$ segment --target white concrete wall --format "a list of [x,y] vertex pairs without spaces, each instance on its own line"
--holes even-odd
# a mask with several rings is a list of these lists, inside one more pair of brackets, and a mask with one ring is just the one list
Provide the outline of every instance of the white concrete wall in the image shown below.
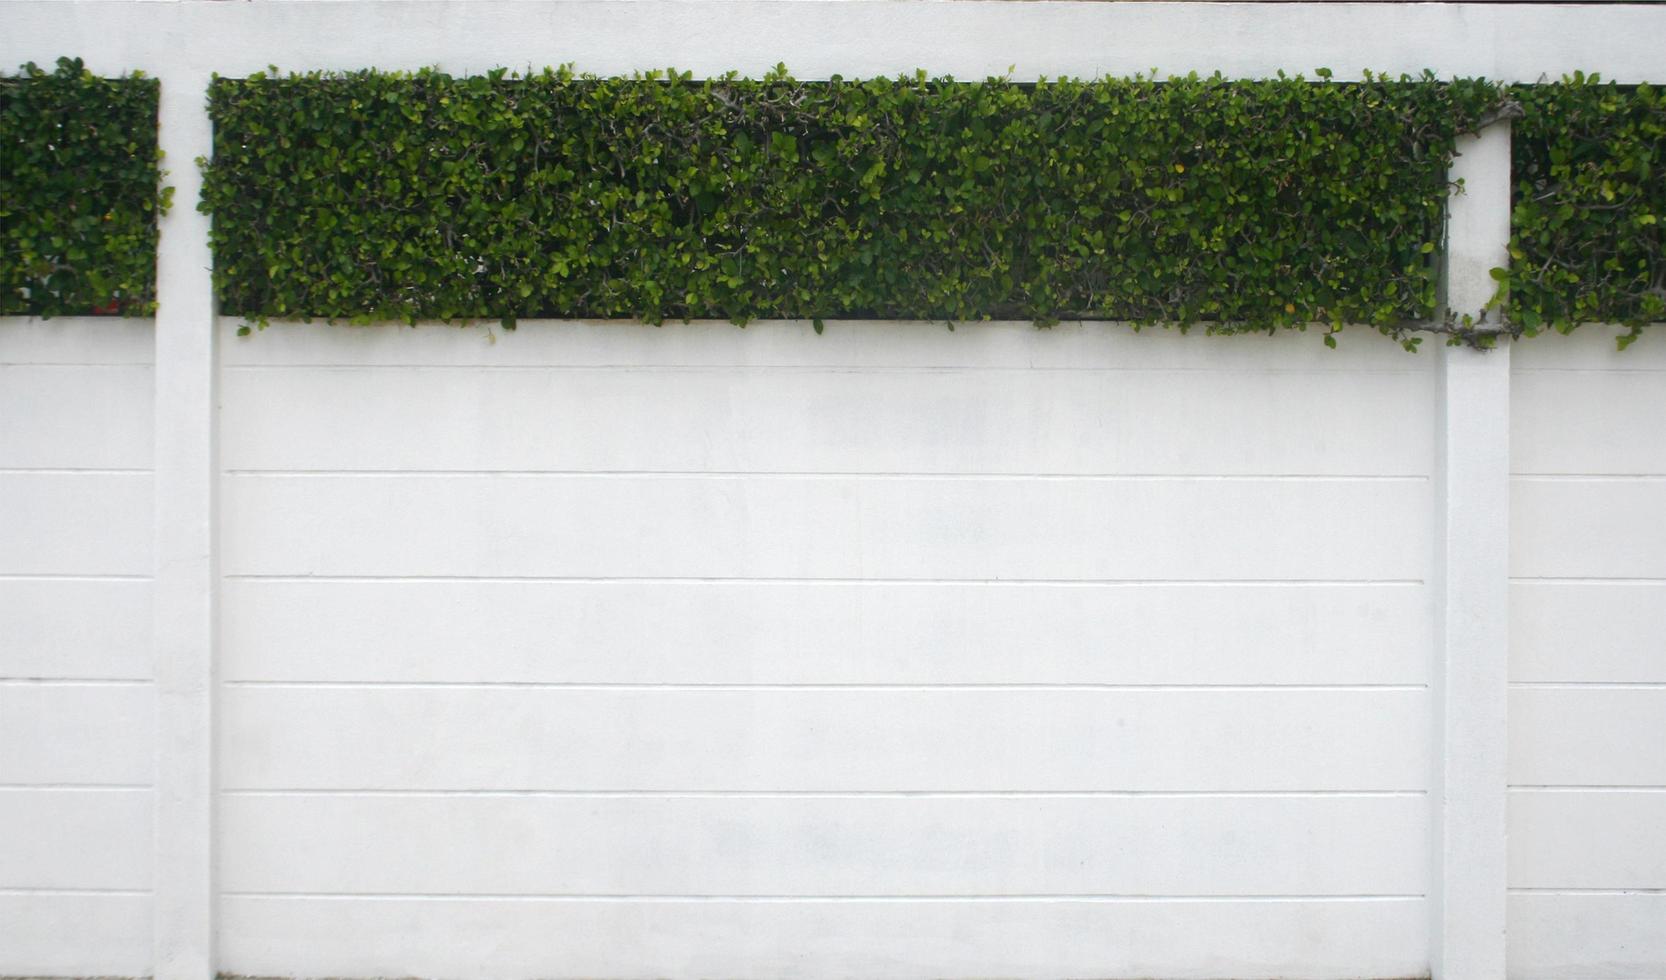
[[[259,3],[15,0],[0,7],[3,64],[81,54],[97,72],[143,69],[163,77],[163,140],[182,202],[163,224],[157,323],[0,321],[0,974],[509,976],[603,974],[1504,977],[1511,976],[1663,976],[1662,616],[1660,355],[1651,339],[1616,357],[1599,330],[1519,344],[1513,354],[1401,350],[1356,330],[1332,353],[1311,337],[1213,338],[1076,326],[867,324],[641,327],[527,322],[520,332],[285,326],[242,340],[210,313],[206,235],[187,161],[210,148],[200,95],[211,71],[440,65],[451,72],[568,61],[603,74],[674,64],[701,74],[790,64],[803,78],[925,70],[975,77],[1202,70],[1250,78],[1323,66],[1531,80],[1577,69],[1658,83],[1666,7],[1564,5],[808,2],[631,0]],[[1455,308],[1474,310],[1503,242],[1503,133],[1466,143],[1446,270]]]
[[238,973],[377,976],[980,974],[1163,976],[1404,976],[1427,968],[1430,486],[1434,361],[1369,336],[1335,354],[1307,336],[1207,340],[1110,328],[871,324],[696,326],[529,324],[517,332],[286,327],[225,343],[222,397],[221,967]]
[[1514,374],[1510,810],[1510,962],[1515,975],[1526,978],[1666,977],[1666,487],[1666,344],[1652,336],[1620,355],[1605,330],[1518,344]]
[[97,975],[149,973],[151,934],[151,790],[154,763],[151,619],[152,330],[149,321],[74,320],[0,322],[0,974]]
[[[264,974],[452,976],[880,972],[1214,976],[1414,974],[1426,969],[1430,640],[1428,529],[1436,361],[1362,336],[1333,353],[1303,337],[1199,339],[1074,327],[835,324],[819,339],[801,325],[527,325],[518,333],[285,326],[238,341],[223,324],[220,968]],[[11,320],[0,331],[0,534],[0,818],[0,971],[10,974],[144,974],[150,967],[150,324]],[[1662,620],[1662,351],[1647,339],[1622,355],[1598,329],[1518,344],[1513,357],[1510,976],[1650,978],[1666,970]]]

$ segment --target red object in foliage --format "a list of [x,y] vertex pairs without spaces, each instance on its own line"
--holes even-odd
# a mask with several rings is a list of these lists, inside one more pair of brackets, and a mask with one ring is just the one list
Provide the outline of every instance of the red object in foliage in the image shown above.
[[93,307],[91,311],[93,315],[115,315],[120,313],[120,305],[119,301],[113,300],[108,303],[100,306]]

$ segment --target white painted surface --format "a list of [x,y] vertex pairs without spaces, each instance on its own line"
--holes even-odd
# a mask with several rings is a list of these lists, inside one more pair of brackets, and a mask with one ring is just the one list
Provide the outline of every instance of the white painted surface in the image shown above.
[[[317,371],[247,368],[227,390],[224,424],[239,435],[228,443],[224,465],[235,470],[366,470],[788,473],[1262,475],[1276,462],[1281,473],[1416,476],[1426,470],[1431,432],[1401,411],[1409,385],[1404,373],[1325,371],[1214,375],[1221,403],[1240,407],[1203,426],[1192,413],[1152,413],[1194,378],[1183,371],[1024,370],[1022,364],[984,371],[936,367],[862,372],[845,368],[693,367],[425,368],[375,366]],[[1307,434],[1281,420],[1324,416],[1329,424],[1323,433]],[[354,420],[324,446],[309,435]],[[1145,421],[1138,439],[1115,420],[1137,416]],[[423,375],[424,401],[411,401],[412,375]],[[1413,412],[1429,410],[1429,393],[1421,390]],[[1371,438],[1343,439],[1339,432],[1363,433]]]
[[152,398],[154,370],[149,363],[97,365],[70,363],[0,363],[0,457],[8,468],[62,469],[72,471],[101,470],[149,470],[152,460],[151,415],[134,409]]
[[150,783],[155,757],[151,718],[155,696],[149,681],[94,682],[76,681],[0,681],[0,785],[138,785]]
[[60,470],[14,470],[0,473],[0,511],[9,517],[0,529],[0,574],[16,577],[131,577],[148,575],[152,548],[146,531],[153,500],[152,476],[146,472],[79,472]]
[[1666,849],[1660,846],[1660,829],[1666,819],[1666,794],[1656,789],[1601,789],[1563,790],[1520,789],[1512,793],[1511,883],[1513,888],[1618,891],[1658,891],[1666,871]]
[[1666,685],[1640,688],[1574,686],[1514,689],[1511,695],[1511,784],[1527,786],[1617,786],[1666,787],[1666,751],[1655,750],[1666,743]]
[[1666,498],[1666,475],[1626,476],[1616,479],[1605,474],[1593,476],[1550,477],[1518,476],[1514,482],[1511,505],[1522,513],[1512,540],[1512,567],[1518,577],[1531,580],[1551,578],[1652,579],[1666,578],[1666,524],[1658,520],[1660,502]]
[[150,642],[152,325],[147,321],[72,319],[58,320],[0,319],[0,975],[136,975],[150,972],[151,788],[155,759]]
[[336,789],[516,789],[784,791],[1028,791],[1303,790],[1315,787],[1397,790],[1422,784],[1426,740],[1406,737],[1426,724],[1427,698],[1422,688],[1332,690],[1060,689],[960,688],[925,685],[913,688],[767,688],[649,687],[597,690],[530,687],[241,687],[227,690],[221,702],[227,714],[221,782],[226,788],[303,786]]
[[1512,976],[1530,980],[1582,980],[1586,978],[1643,978],[1660,975],[1661,950],[1666,949],[1666,893],[1620,892],[1571,895],[1552,891],[1543,893],[1517,892],[1510,897],[1510,957]]
[[[215,975],[214,937],[213,770],[217,562],[216,336],[208,217],[189,204],[200,198],[201,170],[189,164],[169,175],[184,206],[172,208],[160,223],[157,289],[156,506],[151,527],[156,548],[155,637],[158,753],[156,776],[155,850],[157,866],[154,945],[155,980],[197,980]],[[202,103],[211,73],[174,63],[161,79],[159,145],[167,160],[192,161],[212,155],[212,129]],[[207,39],[193,36],[190,46],[202,46]]]
[[1588,581],[1518,579],[1511,584],[1511,679],[1520,682],[1547,682],[1646,683],[1662,681],[1661,639],[1666,636],[1666,582],[1611,579]]
[[[664,794],[628,796],[566,795],[232,793],[223,802],[222,884],[228,893],[356,895],[609,896],[927,897],[1120,895],[1129,898],[1292,896],[1421,895],[1426,887],[1424,802],[1419,794],[1294,796],[943,796],[907,794],[886,797]],[[754,969],[739,959],[731,972]],[[566,969],[550,960],[544,972]]]
[[1510,879],[1511,974],[1532,978],[1648,977],[1666,975],[1666,832],[1666,629],[1659,611],[1666,568],[1661,559],[1660,515],[1666,502],[1666,463],[1653,394],[1666,388],[1666,346],[1652,336],[1617,355],[1610,331],[1593,329],[1521,343],[1514,380],[1514,502],[1512,548]]
[[[228,371],[296,367],[332,368],[341,371],[391,367],[536,369],[613,368],[689,370],[695,368],[776,368],[819,371],[898,368],[918,374],[930,369],[975,368],[1012,371],[1100,371],[1126,382],[1125,372],[1206,370],[1221,374],[1222,367],[1197,363],[1195,335],[1154,328],[1135,334],[1098,323],[1064,322],[1042,330],[1044,336],[1064,338],[1053,343],[1039,343],[1029,322],[988,321],[956,331],[948,344],[943,324],[908,321],[828,321],[821,336],[805,321],[755,321],[744,329],[705,321],[652,326],[622,321],[522,320],[524,329],[505,333],[493,323],[433,330],[388,324],[346,328],[321,322],[282,322],[248,340],[225,344],[220,354]],[[1363,341],[1330,350],[1298,334],[1285,338],[1241,334],[1208,338],[1236,369],[1276,374],[1287,372],[1425,373],[1431,369],[1415,357],[1389,358],[1369,335],[1348,334]],[[413,330],[437,335],[418,343],[409,339]],[[1307,438],[1328,438],[1315,430]]]
[[70,787],[24,789],[15,787],[0,791],[0,807],[6,827],[18,828],[0,843],[0,873],[8,883],[7,889],[49,893],[82,891],[131,893],[149,890],[151,880],[149,789]]
[[[1434,689],[1437,716],[1432,815],[1434,823],[1433,880],[1440,883],[1431,901],[1431,974],[1438,980],[1502,979],[1506,971],[1506,855],[1504,843],[1507,731],[1509,478],[1510,347],[1506,342],[1491,350],[1446,347],[1439,358],[1441,393],[1436,445],[1435,588],[1438,669]],[[1483,308],[1493,292],[1489,269],[1508,263],[1510,128],[1505,122],[1459,140],[1450,176],[1463,190],[1449,199],[1444,287],[1448,315],[1483,324]]]
[[[224,483],[226,572],[237,577],[345,576],[358,578],[673,579],[818,579],[1094,581],[1403,581],[1417,579],[1427,565],[1427,485],[1409,482],[1309,480],[1190,481],[1181,479],[1068,481],[1015,478],[963,481],[914,476],[865,480],[841,475],[795,479],[726,476],[501,475],[279,476],[239,473]],[[1405,533],[1386,538],[1359,517],[1366,512]]]
[[486,677],[500,684],[997,684],[1251,685],[1426,684],[1430,664],[1399,655],[1425,641],[1427,595],[1418,583],[1089,583],[1061,589],[1051,583],[738,581],[403,581],[238,579],[225,583],[221,673],[227,681],[470,682]]
[[[420,969],[459,979],[536,975],[550,959],[562,962],[576,975],[710,976],[723,974],[743,959],[760,976],[804,976],[823,963],[838,961],[854,976],[1003,975],[1209,978],[1240,974],[1333,980],[1340,977],[1413,975],[1423,970],[1428,918],[1420,899],[1164,901],[1109,899],[871,900],[744,901],[731,899],[567,901],[365,899],[348,902],[315,897],[231,896],[222,904],[225,954],[255,971],[322,975],[335,969],[356,976],[406,976]],[[339,950],[320,950],[315,937],[338,930],[353,934],[355,942]],[[1287,966],[1294,948],[1304,950],[1300,967]]]
[[149,971],[152,928],[152,901],[148,892],[52,892],[0,893],[0,922],[4,922],[6,968],[25,975],[56,976],[144,975]]
[[[6,642],[0,645],[0,678],[54,678],[82,680],[147,678],[151,671],[150,619],[152,586],[148,576],[129,578],[0,578],[0,622],[6,623]],[[87,610],[98,610],[98,615],[88,615]]]
[[[1172,975],[1389,975],[1426,969],[1431,525],[1434,360],[1364,336],[1324,362],[1310,336],[1224,340],[1221,345],[1097,326],[831,324],[822,338],[805,329],[533,323],[488,344],[481,332],[288,326],[225,342],[221,814],[224,969],[263,971],[303,934],[307,971],[437,974],[843,973],[885,962],[908,974],[967,972],[978,949],[1021,973],[1159,971]],[[362,919],[366,943],[313,936],[321,917]],[[1090,924],[1125,943],[1086,937],[1050,947],[1073,924]],[[1205,930],[1212,938],[1195,956],[1167,943]],[[1175,421],[1153,422],[1152,404],[1186,405]],[[961,951],[950,939],[988,929],[993,936]],[[1313,938],[1272,954],[1308,921]],[[567,924],[555,946],[529,938]],[[420,927],[433,945],[395,939]]]

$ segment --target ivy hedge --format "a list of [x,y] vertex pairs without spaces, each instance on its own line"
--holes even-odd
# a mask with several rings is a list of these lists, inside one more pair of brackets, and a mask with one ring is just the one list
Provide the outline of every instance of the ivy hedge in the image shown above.
[[0,314],[49,316],[100,313],[144,315],[154,311],[157,218],[166,205],[166,191],[160,187],[158,140],[158,82],[137,75],[118,79],[95,78],[78,59],[60,58],[52,72],[27,63],[16,77],[0,77]]
[[602,79],[554,69],[529,76],[362,72],[214,79],[209,96],[216,141],[200,207],[211,214],[221,312],[252,319],[317,316],[361,321],[551,316],[733,319],[853,317],[959,320],[1101,318],[1236,331],[1323,326],[1328,343],[1345,322],[1370,325],[1415,347],[1414,330],[1468,330],[1436,322],[1436,267],[1455,139],[1501,105],[1503,90],[1483,81],[1372,77],[1356,84],[1286,77],[1251,82],[1197,77],[966,83],[918,74],[894,79],[795,81],[780,67],[765,78],[695,80],[675,72]]
[[[222,311],[261,321],[276,316],[414,320],[543,317],[772,317],[1120,319],[1226,332],[1324,326],[1328,343],[1345,322],[1370,324],[1414,347],[1421,329],[1485,344],[1467,324],[1435,321],[1435,256],[1455,136],[1516,105],[1512,267],[1495,271],[1508,332],[1520,335],[1605,320],[1630,326],[1621,347],[1666,315],[1666,95],[1651,85],[1620,87],[1579,73],[1557,84],[1499,87],[1478,81],[1369,77],[1362,83],[1207,78],[963,83],[926,77],[797,83],[782,68],[762,79],[694,80],[675,73],[604,79],[551,70],[529,77],[364,72],[216,79],[210,92],[217,141],[200,208],[212,213]],[[94,78],[78,60],[61,59],[52,73],[31,64],[0,82],[0,314],[147,313],[153,311],[156,219],[167,204],[156,161],[156,81]]]
[[1635,339],[1644,324],[1666,320],[1666,111],[1666,93],[1647,85],[1624,87],[1601,83],[1599,77],[1577,74],[1556,85],[1518,86],[1512,92],[1525,108],[1513,134],[1514,202],[1510,268],[1493,273],[1504,286],[1501,297],[1509,323],[1529,335],[1549,327],[1566,333],[1583,322],[1613,322],[1631,327],[1619,340],[1622,348]]

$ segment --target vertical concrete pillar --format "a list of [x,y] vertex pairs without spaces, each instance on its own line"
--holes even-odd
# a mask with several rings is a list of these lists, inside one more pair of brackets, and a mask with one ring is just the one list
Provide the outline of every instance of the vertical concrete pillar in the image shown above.
[[160,140],[168,182],[175,188],[174,205],[161,223],[157,279],[155,406],[155,672],[158,712],[155,800],[155,912],[154,967],[156,980],[207,980],[214,976],[213,726],[216,569],[215,332],[208,219],[195,210],[201,181],[195,159],[211,152],[211,130],[205,104],[208,74],[186,69],[161,71]]
[[[1439,665],[1435,690],[1435,776],[1433,781],[1432,972],[1436,980],[1503,980],[1505,974],[1506,824],[1507,741],[1510,349],[1506,337],[1493,349],[1446,348],[1442,351],[1438,451],[1436,582]],[[1510,128],[1507,120],[1461,140],[1451,176],[1464,187],[1451,201],[1445,276],[1448,310],[1478,319],[1495,286],[1489,271],[1508,262],[1510,194]],[[1486,318],[1496,325],[1499,311],[1490,311]]]

